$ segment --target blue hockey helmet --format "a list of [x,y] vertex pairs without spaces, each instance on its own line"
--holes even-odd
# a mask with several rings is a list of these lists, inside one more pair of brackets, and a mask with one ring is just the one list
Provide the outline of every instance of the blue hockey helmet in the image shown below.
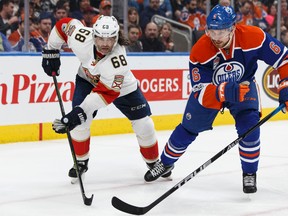
[[236,14],[234,10],[231,6],[222,6],[218,4],[213,8],[207,18],[207,22],[206,20],[207,25],[207,29],[216,30],[226,29],[229,28],[235,24],[236,20]]

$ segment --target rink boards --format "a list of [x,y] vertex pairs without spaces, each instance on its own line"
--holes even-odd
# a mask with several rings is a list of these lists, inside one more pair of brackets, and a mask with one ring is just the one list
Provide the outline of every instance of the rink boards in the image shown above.
[[[23,141],[33,141],[63,138],[67,135],[59,135],[54,132],[51,127],[51,123],[55,118],[59,118],[61,114],[54,88],[53,79],[45,74],[42,69],[41,64],[42,59],[40,54],[19,53],[21,54],[1,54],[0,83],[0,113],[1,117],[0,126],[0,143],[5,143]],[[144,53],[142,54],[129,54],[127,58],[129,64],[132,71],[139,82],[140,87],[150,104],[156,129],[159,130],[171,130],[181,122],[182,114],[185,108],[186,101],[191,91],[191,86],[189,80],[189,53]],[[133,132],[130,123],[112,104],[104,108],[99,111],[97,117],[92,124],[91,135],[100,135],[126,133]],[[263,62],[259,62],[259,67],[256,75],[256,79],[259,85],[262,105],[264,115],[269,112],[278,105],[278,95],[277,90],[279,78],[276,71],[269,67]],[[75,86],[74,85],[75,75],[80,63],[76,57],[72,54],[61,54],[61,72],[58,78],[59,86],[66,113],[71,110],[71,100]],[[219,115],[213,125],[233,124],[233,120],[226,110],[223,115]],[[279,114],[272,119],[275,120],[285,119],[283,114]]]

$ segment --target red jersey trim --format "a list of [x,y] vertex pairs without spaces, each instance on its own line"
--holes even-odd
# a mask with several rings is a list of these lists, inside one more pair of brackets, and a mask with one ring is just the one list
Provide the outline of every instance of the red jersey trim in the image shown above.
[[64,31],[64,29],[67,29],[67,27],[73,18],[66,17],[68,18],[64,18],[58,21],[55,25],[58,35],[67,43],[67,36]]
[[113,89],[108,88],[107,86],[100,81],[96,84],[98,85],[92,89],[92,91],[99,94],[102,99],[103,99],[106,104],[109,104],[113,102],[120,94],[120,92]]

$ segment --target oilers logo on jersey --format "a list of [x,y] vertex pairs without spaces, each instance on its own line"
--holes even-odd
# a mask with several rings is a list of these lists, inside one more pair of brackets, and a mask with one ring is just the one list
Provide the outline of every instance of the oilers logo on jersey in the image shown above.
[[213,84],[218,85],[223,82],[235,82],[240,81],[244,74],[244,67],[240,62],[232,61],[230,62],[225,62],[219,65],[216,69],[213,74],[212,80]]

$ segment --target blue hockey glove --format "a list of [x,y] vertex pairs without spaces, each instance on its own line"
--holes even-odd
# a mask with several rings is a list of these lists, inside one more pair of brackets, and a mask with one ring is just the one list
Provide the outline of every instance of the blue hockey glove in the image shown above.
[[285,106],[282,110],[283,114],[284,112],[285,114],[288,109],[288,81],[286,80],[282,80],[279,84],[279,90],[278,88],[279,94],[279,103],[282,104],[282,103],[286,105]]
[[249,92],[250,90],[249,85],[251,84],[247,81],[245,81],[239,84],[234,82],[224,82],[217,86],[216,95],[217,100],[220,102],[225,102],[223,101],[230,102],[240,102],[244,101],[245,94]]
[[67,132],[67,127],[69,130],[69,131],[73,130],[75,127],[85,122],[87,118],[86,114],[85,113],[81,107],[77,106],[69,113],[62,117],[62,119],[55,119],[52,125],[53,130],[57,133],[58,133],[62,134]]
[[61,64],[60,59],[60,55],[59,50],[48,50],[44,48],[43,47],[42,54],[42,68],[43,68],[45,73],[49,76],[53,76],[55,72],[56,77],[57,76],[60,74],[60,70],[59,69]]

